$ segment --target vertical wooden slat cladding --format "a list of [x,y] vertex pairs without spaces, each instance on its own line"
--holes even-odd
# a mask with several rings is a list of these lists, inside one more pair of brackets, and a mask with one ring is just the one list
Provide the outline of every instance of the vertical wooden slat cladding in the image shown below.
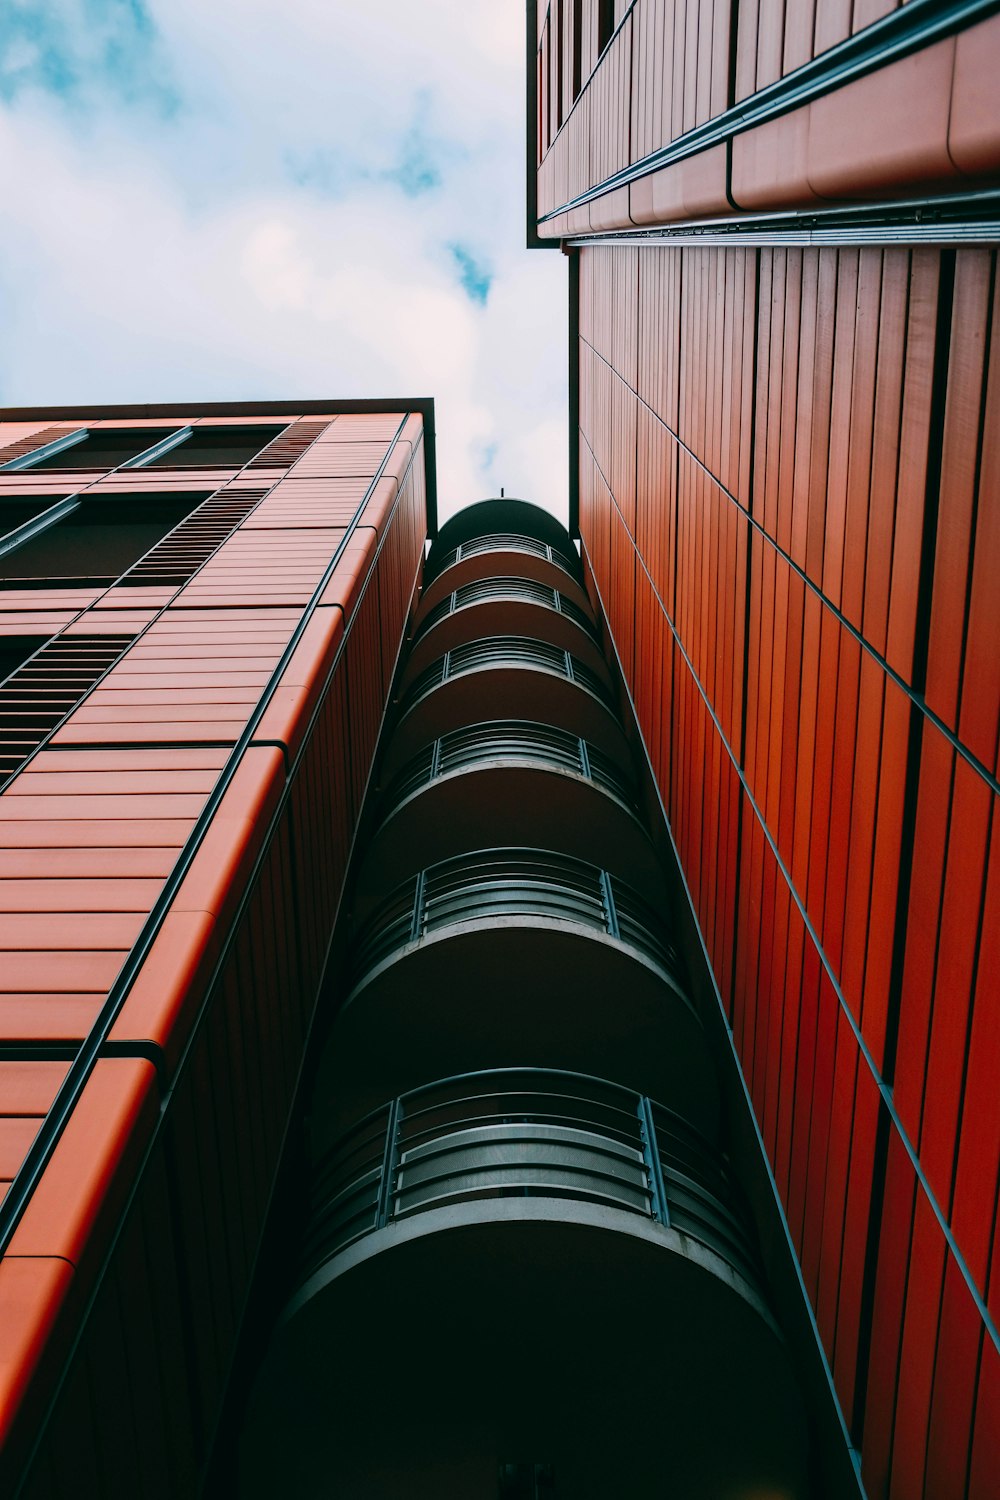
[[996,563],[997,313],[995,252],[883,249],[737,250],[648,246],[583,249],[580,270],[580,527],[593,586],[615,642],[813,1308],[824,1353],[870,1496],[987,1494],[998,1393],[996,1216],[1000,1134],[993,1100],[1000,1041],[991,995],[999,934],[996,616],[987,601]]
[[[994,16],[902,53],[884,39],[885,62],[862,75],[834,71],[842,58],[830,57],[831,83],[812,98],[746,129],[737,121],[727,143],[684,142],[697,148],[663,166],[655,154],[816,61],[896,11],[900,0],[662,0],[638,0],[615,8],[615,37],[599,56],[597,3],[580,6],[582,89],[574,101],[562,88],[566,109],[557,112],[559,5],[548,11],[536,53],[541,96],[537,130],[539,233],[543,238],[752,211],[898,195],[903,187],[933,195],[960,190],[972,179],[995,177],[1000,163],[1000,110],[994,85],[1000,53],[1000,28]],[[624,165],[644,167],[628,186],[604,187]],[[593,196],[572,210],[567,205],[586,192]]]
[[[421,563],[426,526],[422,426],[393,413],[325,420],[306,477],[280,481],[271,511],[255,510],[182,591],[145,615],[139,638],[106,681],[0,796],[0,949],[37,945],[3,966],[0,1040],[72,1052],[86,1036],[139,929],[158,898],[165,906],[94,1068],[38,1181],[0,1268],[0,1306],[15,1308],[0,1408],[15,1437],[4,1453],[4,1485],[29,1497],[69,1492],[192,1494],[204,1470],[274,1184],[375,744]],[[0,1062],[0,1167],[15,1171],[70,1063]],[[172,876],[176,861],[279,662],[283,667],[192,857]],[[87,1129],[115,1155],[112,1171],[82,1143]],[[314,604],[291,652],[285,650],[311,598]],[[312,596],[336,556],[321,602]],[[274,599],[255,597],[267,576]]]

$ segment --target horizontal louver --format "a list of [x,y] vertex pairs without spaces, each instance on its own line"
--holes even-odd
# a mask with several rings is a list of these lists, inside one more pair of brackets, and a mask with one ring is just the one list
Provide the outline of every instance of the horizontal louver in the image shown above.
[[6,781],[43,742],[135,638],[133,634],[97,635],[63,634],[49,641],[0,685],[0,783]]
[[292,465],[328,425],[328,421],[312,421],[304,420],[293,423],[249,461],[245,468],[286,468]]
[[71,425],[59,425],[37,431],[7,446],[0,449],[0,467],[21,458],[76,429]]
[[220,491],[206,500],[148,552],[124,576],[131,584],[177,586],[187,582],[254,509],[267,492],[267,488],[234,488]]

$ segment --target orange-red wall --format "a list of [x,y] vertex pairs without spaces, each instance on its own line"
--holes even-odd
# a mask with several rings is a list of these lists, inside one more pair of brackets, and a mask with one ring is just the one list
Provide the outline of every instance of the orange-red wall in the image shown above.
[[[116,1014],[0,1262],[0,1489],[27,1495],[196,1493],[215,1429],[276,1175],[361,804],[421,561],[426,525],[424,440],[421,417],[398,414],[332,417],[287,474],[255,472],[265,497],[190,582],[177,589],[100,589],[95,600],[46,599],[46,590],[3,590],[0,627],[16,636],[34,605],[70,614],[51,626],[90,633],[128,615],[139,638],[41,752],[0,793],[0,1139],[8,1180],[12,1179],[184,847],[195,850],[119,1000]],[[216,806],[208,801],[227,762],[234,773]],[[27,482],[27,471],[0,480],[12,490]],[[284,649],[303,619],[304,628],[290,655]],[[245,737],[263,694],[267,705]]]
[[629,686],[836,1389],[871,1497],[989,1497],[1000,1473],[1000,1236],[996,1236],[1000,1125],[998,717],[1000,655],[995,583],[1000,574],[1000,315],[996,251],[887,248],[803,250],[645,246],[580,250],[580,522],[583,545]]
[[[653,155],[816,60],[835,59],[835,48],[901,9],[893,0],[731,0],[617,0],[612,38],[600,58],[596,52],[598,0],[539,0],[536,11],[537,57],[535,66],[538,234],[544,238],[765,211],[895,197],[967,192],[996,180],[1000,167],[1000,18],[994,16],[891,59],[866,76],[833,76],[820,94],[760,123],[734,121],[717,141],[692,138],[680,159],[658,165]],[[607,188],[583,203],[568,206],[627,167],[641,167],[632,182]],[[574,98],[573,46],[575,30],[580,29],[581,90]],[[557,67],[561,35],[563,67]]]

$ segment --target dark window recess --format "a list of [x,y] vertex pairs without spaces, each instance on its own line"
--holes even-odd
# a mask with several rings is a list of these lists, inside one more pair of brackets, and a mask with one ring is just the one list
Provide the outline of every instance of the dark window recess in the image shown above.
[[552,1466],[545,1464],[517,1463],[501,1463],[499,1467],[499,1500],[555,1500],[555,1480]]
[[205,497],[203,492],[197,494],[163,495],[135,494],[83,500],[79,507],[47,529],[0,558],[0,579],[21,582],[30,587],[113,582],[179,524]]
[[206,500],[148,552],[128,571],[123,581],[138,585],[179,585],[187,581],[253,510],[268,491],[264,488],[235,488],[221,491]]
[[598,23],[597,52],[598,58],[610,41],[615,29],[615,9],[614,0],[598,0]]
[[0,688],[5,683],[7,678],[43,645],[48,637],[44,636],[24,636],[20,637],[0,637]]
[[566,0],[554,0],[554,6],[556,21],[556,122],[556,131],[560,129],[563,123],[564,57],[564,15]]
[[93,686],[135,638],[132,634],[90,636],[63,634],[46,642],[19,663],[0,685],[0,784],[15,773]]
[[48,494],[43,496],[21,497],[0,500],[0,540],[65,497],[65,494]]
[[75,429],[68,425],[50,427],[34,433],[0,449],[0,467],[1,467],[64,436]]
[[166,437],[178,428],[160,427],[156,428],[91,429],[83,440],[30,466],[30,473],[55,469],[68,471],[111,470],[134,458]]
[[143,468],[176,468],[209,467],[240,468],[284,432],[281,425],[254,426],[233,424],[217,427],[195,427],[190,437],[176,447],[167,451]]
[[323,431],[329,425],[327,421],[302,420],[292,424],[251,459],[248,465],[249,469],[260,468],[289,468]]
[[580,94],[582,86],[582,43],[583,35],[582,0],[573,0],[572,67],[572,101],[576,101]]

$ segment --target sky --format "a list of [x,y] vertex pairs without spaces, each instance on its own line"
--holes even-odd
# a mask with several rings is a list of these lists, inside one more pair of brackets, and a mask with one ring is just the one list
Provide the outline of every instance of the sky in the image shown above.
[[524,249],[524,7],[520,0],[12,0],[0,2],[0,405],[431,395],[436,399],[440,515],[503,488],[566,515],[566,267],[561,254]]

